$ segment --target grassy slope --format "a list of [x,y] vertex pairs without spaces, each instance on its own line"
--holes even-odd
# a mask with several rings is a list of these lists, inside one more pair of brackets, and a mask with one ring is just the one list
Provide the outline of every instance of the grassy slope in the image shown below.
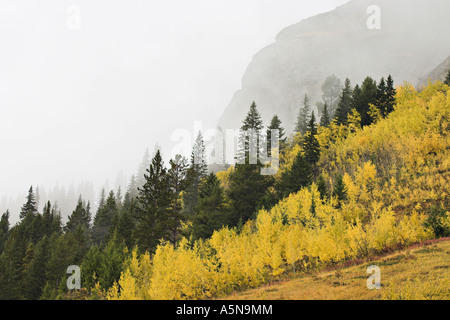
[[[406,250],[382,257],[376,257],[350,267],[344,267],[331,271],[324,271],[313,274],[303,274],[293,279],[275,282],[258,288],[233,294],[223,299],[249,300],[367,300],[383,298],[383,294],[392,283],[395,291],[409,287],[415,294],[419,291],[425,291],[432,292],[436,291],[436,284],[444,284],[444,299],[450,299],[450,239],[445,239],[436,243],[427,243],[423,246],[413,246]],[[367,285],[367,280],[370,275],[366,273],[367,267],[371,265],[378,265],[381,270],[381,278],[382,288],[378,290],[368,290]],[[432,285],[431,291],[423,286]]]

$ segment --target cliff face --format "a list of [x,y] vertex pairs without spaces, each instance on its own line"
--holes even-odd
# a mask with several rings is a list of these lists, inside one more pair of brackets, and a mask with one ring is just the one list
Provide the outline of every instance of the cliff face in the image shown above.
[[428,82],[428,80],[435,81],[439,80],[441,81],[445,81],[446,76],[448,72],[450,69],[450,55],[448,58],[441,63],[435,68],[430,72],[425,75],[425,76],[421,77],[418,86],[419,90],[421,88],[419,87],[426,85]]
[[[391,74],[398,85],[406,81],[416,85],[421,83],[421,78],[446,58],[450,52],[450,44],[445,35],[450,28],[450,20],[448,16],[450,9],[450,0],[353,0],[348,3],[330,12],[318,15],[302,21],[283,30],[277,36],[276,41],[256,54],[243,77],[241,90],[236,92],[219,121],[219,125],[222,129],[239,128],[252,101],[256,101],[266,126],[275,113],[279,116],[287,130],[293,129],[302,97],[307,93],[314,103],[321,100],[321,86],[326,78],[333,74],[343,81],[347,76],[353,84],[360,83],[368,74],[377,80]],[[371,15],[367,10],[372,4],[380,7],[381,29],[373,30],[368,28],[367,21]]]

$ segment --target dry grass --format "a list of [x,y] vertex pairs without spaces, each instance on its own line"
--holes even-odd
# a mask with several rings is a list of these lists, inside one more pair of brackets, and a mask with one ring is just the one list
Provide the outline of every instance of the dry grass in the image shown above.
[[[310,275],[300,275],[296,278],[272,283],[255,289],[232,294],[222,299],[247,300],[370,300],[386,298],[388,290],[392,298],[392,292],[414,289],[417,283],[418,288],[425,286],[429,288],[440,284],[440,298],[450,299],[450,287],[441,288],[443,283],[447,286],[450,282],[450,239],[442,242],[433,243],[422,246],[415,246],[397,253],[367,261],[357,265],[335,270],[320,272]],[[380,290],[368,290],[367,285],[367,280],[370,275],[366,273],[369,265],[378,265],[381,269],[381,282],[382,286]]]

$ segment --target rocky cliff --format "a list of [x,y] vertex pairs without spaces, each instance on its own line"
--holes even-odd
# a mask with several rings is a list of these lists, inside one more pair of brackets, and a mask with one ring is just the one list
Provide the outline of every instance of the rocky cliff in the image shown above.
[[[450,0],[354,0],[329,12],[315,16],[288,27],[279,33],[274,43],[263,49],[255,55],[242,80],[242,89],[235,93],[219,121],[221,129],[238,128],[253,100],[256,102],[266,125],[274,114],[278,114],[287,130],[292,130],[302,98],[306,92],[312,99],[313,103],[321,100],[321,85],[327,77],[334,74],[343,81],[347,76],[353,84],[360,83],[367,74],[378,80],[383,76],[392,75],[397,85],[407,81],[415,85],[420,84],[424,75],[441,63],[450,53],[450,42],[445,35],[450,28],[450,20],[448,16],[450,9]],[[370,29],[367,24],[373,13],[367,10],[372,4],[380,8],[380,29]]]

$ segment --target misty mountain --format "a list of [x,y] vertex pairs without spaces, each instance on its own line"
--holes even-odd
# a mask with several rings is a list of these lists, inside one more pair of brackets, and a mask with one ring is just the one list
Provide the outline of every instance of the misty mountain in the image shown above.
[[[450,30],[450,20],[448,16],[450,9],[450,0],[353,0],[330,12],[311,17],[286,28],[279,33],[275,42],[257,53],[243,76],[241,89],[235,93],[219,121],[219,126],[224,130],[230,128],[239,128],[244,117],[251,103],[255,100],[266,126],[272,116],[278,114],[287,130],[293,129],[302,99],[307,92],[314,104],[322,99],[321,86],[328,76],[335,75],[342,81],[348,77],[353,85],[361,82],[367,75],[377,80],[391,74],[397,85],[407,81],[414,85],[421,83],[423,77],[450,55],[450,42],[443,39],[443,34]],[[381,29],[369,29],[367,22],[373,14],[367,9],[372,5],[377,5],[380,9]]]
[[444,81],[447,74],[450,69],[450,56],[446,59],[435,68],[420,79],[419,86],[418,84],[419,87],[427,84],[428,80],[434,81],[441,80],[439,81]]

